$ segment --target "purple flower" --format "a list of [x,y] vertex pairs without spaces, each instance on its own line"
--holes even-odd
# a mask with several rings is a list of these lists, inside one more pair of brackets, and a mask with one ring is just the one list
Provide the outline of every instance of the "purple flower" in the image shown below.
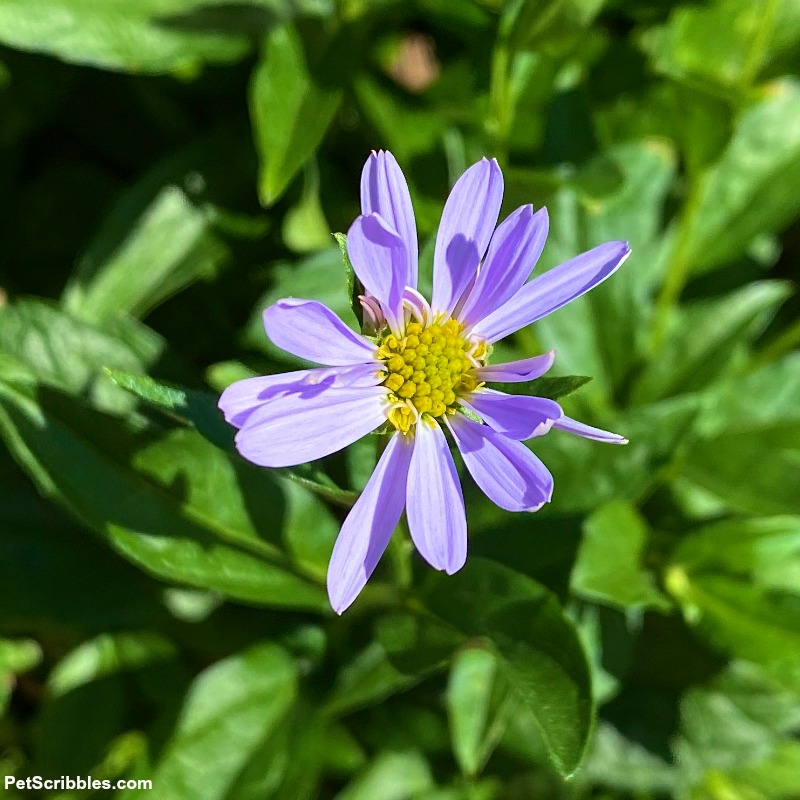
[[335,545],[328,570],[328,593],[335,612],[342,613],[359,594],[383,553],[404,509],[415,548],[434,567],[452,574],[464,565],[467,549],[467,528],[461,487],[445,433],[448,429],[477,485],[502,509],[534,512],[551,499],[554,480],[545,466],[521,441],[546,433],[552,427],[604,442],[625,443],[624,438],[566,418],[557,402],[539,397],[510,395],[486,387],[489,382],[525,382],[543,375],[553,363],[554,352],[510,363],[488,365],[491,344],[565,305],[608,278],[630,254],[626,241],[605,243],[526,283],[547,239],[548,217],[544,207],[535,213],[529,204],[516,210],[496,228],[503,192],[503,176],[496,161],[480,160],[460,177],[447,200],[436,240],[431,304],[416,290],[418,244],[413,210],[406,180],[391,152],[378,152],[368,158],[361,179],[361,212],[346,236],[349,256],[366,293],[362,300],[372,338],[353,332],[329,308],[313,300],[283,299],[264,311],[266,333],[278,347],[324,367],[239,381],[224,391],[219,404],[229,422],[239,428],[235,444],[243,457],[265,467],[286,467],[317,459],[338,451],[383,425],[394,431],[365,489],[346,518]]

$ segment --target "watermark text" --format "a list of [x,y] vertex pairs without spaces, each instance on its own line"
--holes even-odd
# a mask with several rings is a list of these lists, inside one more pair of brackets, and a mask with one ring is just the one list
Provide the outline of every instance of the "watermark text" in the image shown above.
[[133,789],[148,790],[152,789],[152,780],[142,779],[121,779],[115,780],[86,777],[72,777],[64,776],[57,778],[44,778],[40,776],[31,776],[24,778],[17,778],[13,776],[5,776],[5,790],[10,788],[36,790],[77,790],[90,789],[94,790],[107,789]]

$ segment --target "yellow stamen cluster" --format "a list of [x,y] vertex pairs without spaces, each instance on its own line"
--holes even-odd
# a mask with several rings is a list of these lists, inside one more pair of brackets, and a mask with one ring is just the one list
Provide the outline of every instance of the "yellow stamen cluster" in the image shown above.
[[474,371],[475,362],[486,357],[486,345],[467,341],[462,335],[463,326],[454,319],[424,327],[418,322],[409,323],[402,338],[389,332],[379,344],[379,357],[386,365],[387,375],[383,383],[390,391],[389,399],[392,405],[388,420],[399,430],[407,433],[420,414],[426,413],[435,418],[454,413],[458,395],[477,389],[477,381]]

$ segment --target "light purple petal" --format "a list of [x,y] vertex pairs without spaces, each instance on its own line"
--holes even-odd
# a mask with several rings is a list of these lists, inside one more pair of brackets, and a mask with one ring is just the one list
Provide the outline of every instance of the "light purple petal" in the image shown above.
[[416,426],[414,447],[409,471],[406,506],[410,533],[416,547],[424,559],[435,568],[453,574],[465,564],[467,549],[467,533],[464,503],[457,472],[443,432],[437,423],[429,421],[423,417]]
[[497,506],[510,511],[536,511],[545,503],[551,500],[554,480],[544,464],[522,443],[508,438],[494,431],[488,426],[477,423],[457,414],[448,420],[449,425],[468,470],[479,487]]
[[376,345],[352,330],[328,307],[316,301],[288,298],[277,302],[263,311],[263,317],[266,333],[275,345],[294,355],[312,362],[333,366],[346,366],[364,363],[374,358],[377,352]]
[[585,424],[563,415],[560,419],[553,423],[553,427],[571,433],[587,438],[611,444],[627,444],[628,440],[624,437],[614,433],[608,432]]
[[407,181],[394,156],[389,151],[379,151],[371,154],[364,166],[361,179],[361,201],[362,213],[366,215],[377,213],[398,233],[405,245],[406,265],[403,281],[403,286],[417,287],[418,246],[416,224]]
[[356,386],[376,386],[386,375],[380,369],[379,364],[371,362],[364,364],[348,367],[320,368],[248,378],[235,382],[224,390],[218,402],[218,407],[223,411],[226,421],[238,428],[243,426],[251,414],[266,401],[286,393],[301,391],[309,387],[329,388],[333,386],[341,387]]
[[399,322],[402,318],[402,296],[406,283],[406,247],[397,232],[377,213],[358,217],[350,228],[347,235],[347,250],[353,268],[368,294],[374,296],[379,302],[390,326],[395,333],[399,333]]
[[390,440],[363,492],[347,516],[335,544],[328,569],[327,580],[329,598],[334,611],[340,615],[353,602],[363,588],[378,563],[401,516],[405,503],[407,478],[413,446],[411,437],[396,433]]
[[478,273],[476,281],[458,318],[472,325],[487,316],[513,297],[528,279],[543,250],[547,236],[549,223],[547,212],[544,207],[534,214],[532,205],[526,205],[516,210],[499,225],[492,237],[485,260]]
[[534,279],[522,287],[514,297],[475,326],[474,333],[492,343],[530,324],[554,311],[587,292],[603,281],[616,271],[631,253],[627,242],[614,241],[603,244],[565,263]]
[[562,411],[557,402],[545,398],[521,395],[511,395],[485,388],[472,393],[467,399],[461,401],[464,406],[475,413],[498,432],[512,439],[522,440],[545,434],[562,415]]
[[531,381],[545,374],[553,364],[556,351],[552,350],[545,354],[512,362],[481,367],[475,371],[479,381],[486,382],[502,382],[506,383]]
[[306,387],[303,391],[284,394],[265,403],[249,417],[235,438],[236,447],[243,457],[258,465],[275,468],[296,465],[323,457],[342,449],[381,425],[386,420],[387,392],[383,386],[340,388],[323,386]]
[[450,313],[475,275],[488,246],[499,214],[503,192],[503,177],[496,160],[489,161],[485,158],[472,166],[461,176],[452,189],[444,208],[435,246],[432,306],[435,312]]

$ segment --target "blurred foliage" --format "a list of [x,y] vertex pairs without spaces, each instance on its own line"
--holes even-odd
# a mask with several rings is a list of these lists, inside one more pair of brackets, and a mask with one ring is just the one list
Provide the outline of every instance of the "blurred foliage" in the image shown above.
[[[800,306],[794,294],[800,250],[800,8],[796,0],[155,0],[0,0],[0,637],[0,771],[6,776],[150,778],[156,791],[51,791],[41,795],[66,800],[106,796],[204,800],[523,800],[794,800],[800,793]],[[260,471],[236,457],[214,395],[234,380],[294,366],[264,338],[259,312],[286,294],[321,299],[355,325],[346,273],[332,231],[345,230],[358,212],[358,178],[368,151],[383,147],[395,152],[410,180],[422,242],[422,271],[430,280],[431,240],[449,185],[479,156],[496,155],[506,175],[505,213],[527,201],[550,208],[551,234],[539,268],[545,270],[609,238],[630,239],[634,255],[611,281],[496,348],[498,361],[558,349],[555,372],[535,390],[561,396],[568,413],[625,434],[632,443],[616,449],[553,432],[533,445],[556,477],[553,503],[535,515],[507,515],[466,485],[472,556],[458,576],[433,575],[398,536],[360,600],[340,619],[329,612],[324,571],[341,519],[376,462],[373,440],[298,470]],[[9,787],[10,800],[37,794]]]

